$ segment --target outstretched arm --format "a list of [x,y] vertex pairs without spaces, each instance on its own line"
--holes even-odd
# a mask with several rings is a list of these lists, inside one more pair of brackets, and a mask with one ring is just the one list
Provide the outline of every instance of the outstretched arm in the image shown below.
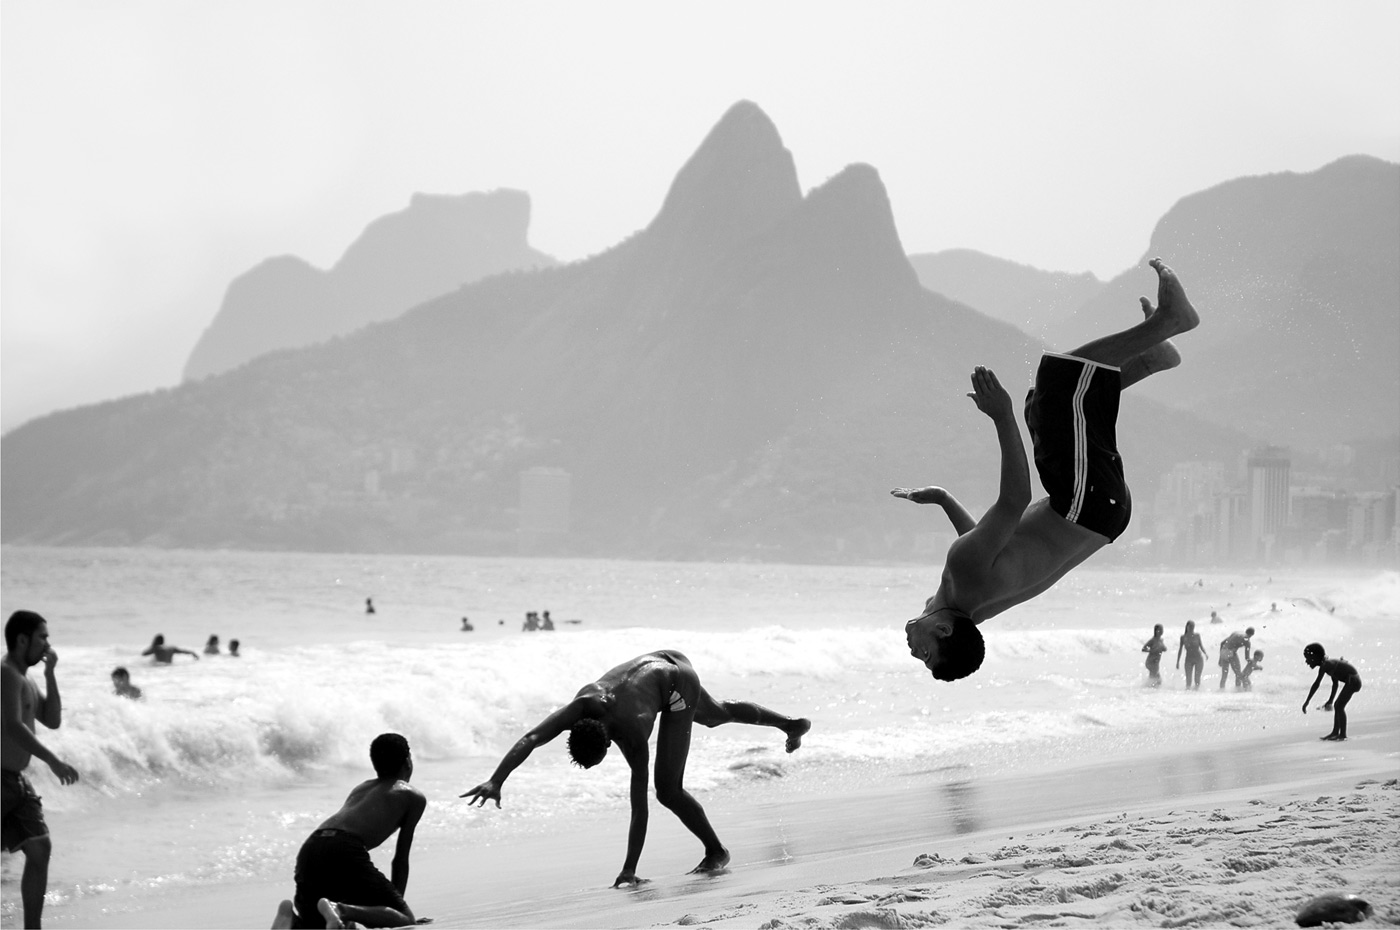
[[1031,492],[1028,464],[1009,395],[991,370],[980,366],[971,375],[973,391],[968,394],[980,410],[992,420],[997,432],[1001,460],[999,498],[970,532],[962,544],[961,557],[975,559],[989,565],[1010,539],[1030,502]]
[[1312,685],[1304,702],[1302,707],[1303,713],[1307,713],[1307,707],[1321,683],[1325,670],[1320,668],[1317,677]]
[[905,499],[921,504],[932,503],[940,505],[960,537],[975,526],[976,521],[953,495],[945,489],[935,486],[929,487],[915,489],[907,488],[895,488],[890,492],[893,496]]
[[501,761],[489,780],[471,789],[460,796],[484,806],[488,799],[494,800],[498,809],[501,803],[500,790],[507,777],[526,760],[536,746],[548,743],[583,717],[585,706],[583,698],[576,698],[568,704],[553,712],[516,742]]

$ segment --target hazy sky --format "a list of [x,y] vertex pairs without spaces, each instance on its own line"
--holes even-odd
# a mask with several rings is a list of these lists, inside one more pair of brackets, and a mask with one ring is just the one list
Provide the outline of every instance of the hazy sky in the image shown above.
[[857,160],[876,166],[888,188],[903,244],[911,254],[964,246],[1047,269],[1116,275],[1141,257],[1155,221],[1180,197],[1241,175],[1310,170],[1357,151],[1400,162],[1400,2],[879,2],[369,2],[282,0],[278,2],[5,0],[0,7],[0,395],[4,430],[49,411],[173,385],[233,277],[272,255],[291,253],[327,268],[375,217],[405,208],[412,192],[453,193],[519,187],[533,197],[532,245],[565,261],[600,252],[647,224],[658,209],[673,175],[727,108],[740,98],[755,101],[776,123],[807,190]]

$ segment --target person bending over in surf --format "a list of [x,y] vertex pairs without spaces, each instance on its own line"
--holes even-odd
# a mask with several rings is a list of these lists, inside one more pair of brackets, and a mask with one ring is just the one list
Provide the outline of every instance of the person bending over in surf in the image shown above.
[[1197,327],[1199,318],[1174,271],[1156,257],[1150,263],[1159,277],[1158,306],[1141,297],[1144,320],[1129,329],[1089,342],[1067,355],[1046,353],[1042,358],[1023,413],[1033,441],[1035,462],[1048,497],[1032,505],[1029,471],[1010,396],[990,369],[978,365],[971,377],[973,391],[968,395],[995,426],[1001,451],[999,498],[979,521],[942,487],[894,488],[890,494],[916,503],[941,505],[959,535],[948,551],[939,586],[921,614],[905,624],[909,650],[940,680],[953,681],[969,675],[981,666],[986,648],[978,624],[1042,593],[1104,545],[1111,543],[1127,527],[1132,507],[1114,434],[1121,390],[1153,374],[1176,367],[1181,359],[1170,339]]
[[787,734],[786,751],[794,752],[811,725],[807,719],[786,717],[752,702],[714,700],[706,691],[687,657],[675,650],[663,650],[636,657],[606,672],[598,681],[583,686],[572,701],[554,712],[519,739],[502,760],[489,780],[460,795],[483,807],[489,798],[500,808],[502,786],[509,775],[537,748],[569,730],[568,749],[575,764],[588,769],[602,761],[610,743],[616,743],[631,769],[630,791],[631,813],[626,859],[612,887],[641,883],[636,871],[648,827],[648,741],[659,716],[654,777],[657,798],[704,844],[704,857],[693,873],[723,870],[730,859],[698,801],[682,787],[693,723],[712,728],[730,722],[773,727]]
[[[415,830],[427,804],[424,794],[409,784],[414,765],[407,740],[397,733],[384,733],[371,742],[370,755],[377,776],[358,785],[350,793],[341,809],[321,824],[302,845],[297,857],[295,871],[295,901],[281,901],[273,928],[341,928],[351,921],[367,927],[398,927],[415,923],[415,917],[403,898],[409,874],[409,858]],[[391,869],[392,881],[375,867],[368,852],[386,841],[397,830],[398,838]]]
[[[1308,705],[1326,674],[1333,679],[1330,696],[1322,710],[1333,710],[1335,705],[1333,730],[1320,739],[1330,741],[1343,741],[1347,739],[1347,722],[1346,707],[1352,697],[1362,686],[1361,678],[1355,667],[1341,658],[1335,659],[1328,658],[1322,645],[1313,642],[1304,648],[1305,661],[1309,667],[1318,669],[1318,674],[1302,706],[1302,711],[1306,715]],[[1337,691],[1340,684],[1342,688],[1340,698]]]

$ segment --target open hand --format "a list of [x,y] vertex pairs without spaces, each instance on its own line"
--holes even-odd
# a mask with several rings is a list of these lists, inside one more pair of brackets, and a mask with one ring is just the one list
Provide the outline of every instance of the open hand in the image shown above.
[[977,366],[971,376],[973,390],[967,396],[973,399],[979,410],[995,421],[1014,416],[1011,400],[1009,395],[991,370],[983,366]]
[[465,798],[470,798],[469,804],[478,804],[483,807],[488,799],[494,800],[499,810],[501,803],[500,786],[491,781],[487,781],[471,789],[459,796]]
[[914,489],[901,487],[893,489],[889,492],[895,497],[909,500],[919,504],[941,504],[947,499],[948,493],[945,489],[935,486]]
[[649,880],[638,878],[633,870],[623,870],[617,877],[612,887],[617,888],[626,885],[639,886]]

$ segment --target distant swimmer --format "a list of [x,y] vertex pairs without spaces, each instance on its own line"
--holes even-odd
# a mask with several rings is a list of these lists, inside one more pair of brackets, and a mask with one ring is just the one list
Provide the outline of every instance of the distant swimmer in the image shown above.
[[[19,885],[24,927],[41,927],[52,845],[40,797],[24,773],[33,756],[44,761],[63,786],[78,783],[79,773],[37,739],[35,720],[52,730],[61,727],[62,703],[56,676],[57,653],[51,648],[46,620],[34,611],[18,610],[11,614],[5,626],[6,654],[0,666],[0,760],[0,794],[3,798],[3,810],[0,822],[0,843],[7,852],[23,851],[25,861]],[[45,687],[43,692],[26,674],[30,668],[42,662]]]
[[1183,650],[1186,657],[1186,689],[1199,690],[1205,658],[1205,650],[1201,635],[1195,631],[1195,621],[1186,621],[1184,632],[1179,641],[1176,667],[1180,670]]
[[1224,622],[1223,618],[1218,615],[1217,611],[1213,610],[1212,609],[1210,617],[1210,624],[1223,624]]
[[1227,680],[1231,672],[1234,672],[1236,688],[1241,686],[1241,668],[1238,651],[1243,648],[1247,657],[1251,651],[1252,637],[1255,633],[1254,627],[1247,627],[1244,634],[1233,632],[1220,642],[1218,663],[1221,670],[1219,688],[1224,689]]
[[1168,650],[1162,638],[1164,630],[1163,624],[1155,624],[1152,637],[1143,646],[1141,651],[1148,654],[1145,664],[1149,677],[1148,682],[1151,687],[1159,687],[1161,683],[1160,664],[1163,653]]
[[[1302,706],[1302,711],[1306,714],[1308,705],[1322,681],[1324,674],[1333,678],[1330,696],[1322,710],[1334,710],[1334,722],[1332,732],[1320,739],[1331,741],[1342,741],[1347,739],[1347,722],[1346,707],[1353,695],[1362,688],[1361,677],[1354,667],[1341,658],[1333,659],[1328,658],[1322,645],[1313,642],[1304,648],[1305,661],[1309,667],[1318,669],[1318,674]],[[1337,695],[1341,685],[1341,695]]]
[[376,610],[371,597],[367,597],[365,601],[365,614],[375,614]]
[[549,610],[543,610],[539,623],[540,629],[544,631],[553,631],[555,626],[551,618]]
[[522,626],[522,631],[530,632],[539,630],[540,626],[537,612],[533,611],[528,611],[525,620]]
[[693,873],[715,872],[727,866],[731,856],[717,836],[699,802],[682,787],[693,723],[712,728],[729,722],[772,727],[786,733],[786,752],[795,752],[811,725],[808,719],[786,717],[752,702],[717,701],[706,692],[688,659],[677,651],[663,650],[636,657],[606,672],[599,680],[580,689],[574,699],[544,719],[517,741],[500,763],[490,779],[460,795],[484,807],[488,799],[500,807],[503,782],[533,751],[568,730],[568,750],[575,764],[588,769],[602,761],[611,742],[617,744],[630,768],[631,820],[625,862],[612,887],[641,883],[636,872],[648,826],[648,741],[659,716],[654,777],[656,796],[704,845],[704,857]]
[[205,655],[217,655],[221,654],[219,638],[217,635],[211,635],[206,642],[203,651]]
[[193,651],[174,646],[166,645],[163,634],[156,634],[150,646],[141,653],[142,656],[153,655],[153,662],[157,664],[172,664],[174,657],[178,654],[190,655],[198,661],[199,655]]
[[[407,739],[395,732],[377,735],[370,745],[370,756],[377,776],[362,783],[352,790],[340,810],[321,824],[302,845],[295,864],[295,901],[281,901],[273,928],[341,928],[353,922],[368,927],[400,927],[417,922],[404,898],[409,872],[409,858],[415,830],[427,804],[424,794],[409,784],[414,766]],[[368,851],[383,844],[396,830],[398,837],[391,869],[392,881],[374,866]]]
[[466,632],[474,631],[474,627],[471,623],[468,617],[465,616],[461,618],[461,631]]
[[1169,338],[1195,329],[1200,320],[1174,271],[1157,258],[1150,262],[1159,277],[1158,306],[1141,297],[1144,320],[1129,329],[1092,341],[1066,355],[1044,354],[1025,408],[1037,469],[1049,497],[1032,505],[1029,471],[1010,396],[990,369],[979,366],[973,371],[971,399],[995,424],[1001,459],[999,498],[978,522],[945,488],[893,488],[894,497],[942,507],[959,535],[948,551],[938,589],[919,616],[905,624],[910,651],[940,680],[953,681],[971,674],[981,666],[986,648],[978,624],[1035,597],[1127,529],[1132,505],[1115,439],[1120,391],[1153,374],[1176,367],[1181,359]]
[[117,667],[112,671],[111,676],[114,691],[116,695],[132,699],[139,699],[143,696],[141,689],[131,683],[128,669],[124,667]]
[[1242,669],[1240,679],[1241,682],[1240,687],[1247,691],[1252,690],[1252,675],[1254,672],[1262,669],[1262,661],[1264,654],[1262,650],[1256,650]]
[[229,643],[229,650],[228,655],[231,657],[240,657],[239,649],[240,647],[240,641],[237,639],[232,639]]

